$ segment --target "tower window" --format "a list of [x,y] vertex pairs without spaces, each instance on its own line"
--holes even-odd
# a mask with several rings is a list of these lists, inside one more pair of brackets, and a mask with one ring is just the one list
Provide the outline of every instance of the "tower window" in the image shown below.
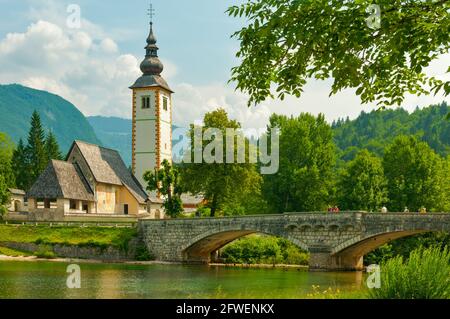
[[168,99],[167,97],[163,97],[163,108],[166,112],[168,109]]
[[142,109],[149,109],[150,107],[150,97],[148,96],[144,96],[146,97],[142,97]]

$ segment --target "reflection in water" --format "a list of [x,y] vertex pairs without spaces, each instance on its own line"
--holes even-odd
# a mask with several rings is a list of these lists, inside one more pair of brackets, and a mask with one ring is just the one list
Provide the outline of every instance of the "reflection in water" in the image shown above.
[[325,288],[329,287],[343,291],[351,291],[359,289],[363,282],[363,274],[356,272],[339,273],[331,272],[315,272],[311,273],[290,269],[265,269],[170,265],[136,265],[114,264],[80,264],[81,270],[81,289],[68,289],[66,285],[67,276],[66,269],[68,264],[64,263],[40,262],[22,262],[0,261],[0,298],[76,298],[99,299],[110,298],[114,299],[123,298],[160,298],[164,299],[177,298],[301,298],[310,293],[313,285]]

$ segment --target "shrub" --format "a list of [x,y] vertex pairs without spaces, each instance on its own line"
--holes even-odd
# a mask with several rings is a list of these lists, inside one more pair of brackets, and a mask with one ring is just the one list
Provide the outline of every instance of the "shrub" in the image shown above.
[[447,247],[440,249],[439,247],[425,248],[421,247],[411,252],[409,259],[405,260],[400,256],[391,259],[386,262],[381,264],[381,287],[378,289],[371,289],[369,292],[369,297],[375,299],[446,299],[450,298],[450,252]]
[[39,258],[50,259],[56,258],[57,257],[50,246],[44,245],[40,246],[39,246],[38,250],[33,253],[33,255]]
[[256,235],[243,238],[232,243],[224,247],[221,253],[221,257],[225,259],[226,263],[232,263],[255,264],[259,263],[266,264],[295,264],[308,265],[309,255],[296,246],[285,239],[268,236],[260,236]]
[[3,221],[3,216],[5,216],[7,212],[6,206],[5,208],[3,205],[0,205],[0,221]]
[[136,248],[135,256],[135,260],[140,261],[149,261],[154,260],[154,256],[149,252],[146,245],[144,244],[139,244]]
[[195,215],[201,217],[210,217],[211,214],[210,209],[202,205],[200,205],[197,209]]

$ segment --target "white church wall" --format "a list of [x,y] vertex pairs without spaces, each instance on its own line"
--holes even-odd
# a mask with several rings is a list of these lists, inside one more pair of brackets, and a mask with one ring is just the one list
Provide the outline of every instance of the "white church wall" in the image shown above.
[[[172,161],[172,140],[171,142],[172,134],[172,116],[171,112],[172,108],[170,95],[165,92],[166,91],[161,91],[160,98],[160,119],[161,141],[160,145],[161,163],[165,159]],[[164,109],[164,101],[166,98],[167,110]]]
[[137,178],[141,185],[146,185],[146,184],[143,178],[144,173],[149,170],[153,170],[156,166],[156,155],[152,153],[142,153],[140,154],[136,153],[136,166],[135,177]]
[[136,153],[147,152],[155,152],[156,146],[156,121],[150,121],[144,120],[146,121],[136,121]]

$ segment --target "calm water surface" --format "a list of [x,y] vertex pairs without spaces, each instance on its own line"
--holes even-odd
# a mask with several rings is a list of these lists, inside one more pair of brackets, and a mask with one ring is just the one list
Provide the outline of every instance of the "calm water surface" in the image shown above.
[[345,292],[361,289],[363,276],[361,273],[343,272],[306,272],[293,269],[253,269],[226,267],[190,266],[176,265],[137,265],[115,264],[79,264],[81,268],[81,289],[68,289],[66,285],[67,276],[66,267],[70,264],[54,262],[34,262],[0,261],[0,298],[83,298],[96,299],[111,298],[156,298],[160,299],[181,298],[303,298],[313,291],[312,285],[319,285],[322,291],[329,287]]

